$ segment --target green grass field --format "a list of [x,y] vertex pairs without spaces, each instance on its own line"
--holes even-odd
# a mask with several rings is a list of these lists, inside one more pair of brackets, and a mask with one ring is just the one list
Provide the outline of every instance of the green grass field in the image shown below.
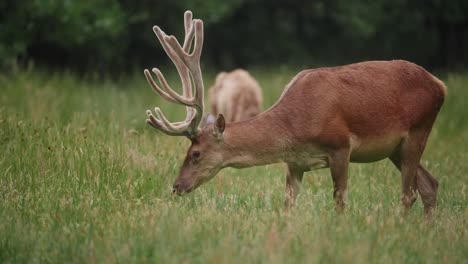
[[[221,171],[216,178],[185,197],[171,197],[170,190],[189,143],[188,139],[165,136],[145,124],[145,110],[159,106],[173,120],[183,117],[184,108],[165,102],[150,89],[142,73],[120,81],[83,81],[71,74],[50,74],[24,70],[0,77],[0,263],[48,262],[59,263],[258,263],[332,262],[357,263],[468,263],[468,191],[467,187],[468,161],[468,74],[449,74],[441,77],[448,87],[448,95],[431,136],[422,162],[440,182],[438,205],[434,221],[424,221],[422,205],[419,199],[409,214],[404,217],[400,203],[400,176],[389,161],[370,164],[354,164],[350,167],[348,209],[344,215],[337,215],[332,197],[332,182],[328,169],[306,173],[296,209],[288,215],[282,211],[285,182],[285,170],[281,164],[240,170],[228,169]],[[265,110],[277,100],[284,86],[297,71],[284,68],[252,71],[264,90]],[[205,73],[206,89],[213,82],[214,76]]]

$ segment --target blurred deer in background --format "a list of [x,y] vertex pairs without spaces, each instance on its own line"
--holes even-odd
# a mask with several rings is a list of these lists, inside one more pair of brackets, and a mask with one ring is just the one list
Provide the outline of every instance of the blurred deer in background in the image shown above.
[[[215,121],[199,127],[204,108],[203,97],[204,88],[200,64],[203,40],[203,24],[201,20],[192,20],[192,12],[186,11],[185,16],[185,40],[181,46],[174,36],[168,36],[156,25],[153,29],[167,54],[174,63],[181,78],[183,95],[174,92],[158,69],[153,69],[162,87],[156,84],[149,71],[145,70],[146,78],[155,91],[169,102],[186,106],[187,115],[184,121],[172,123],[168,121],[159,108],[155,108],[155,117],[149,109],[147,123],[169,135],[187,137],[192,141],[179,174],[173,186],[173,193],[181,194],[190,192],[216,175],[219,170],[226,167],[240,168],[282,162],[288,165],[286,181],[286,208],[295,204],[304,172],[321,168],[330,168],[334,190],[333,194],[337,210],[342,210],[346,203],[348,167],[350,162],[372,162],[388,158],[401,171],[402,185],[402,204],[409,210],[420,193],[426,213],[431,213],[436,204],[438,182],[420,163],[427,139],[444,100],[446,89],[443,83],[421,67],[406,61],[370,61],[338,67],[303,70],[292,79],[277,102],[270,109],[251,119],[226,124],[223,116],[219,115]],[[192,39],[194,39],[194,46],[191,52]]]
[[246,71],[241,69],[238,69],[230,72],[222,72],[217,75],[215,83],[209,90],[209,100],[213,114],[216,116],[221,113],[224,117],[226,122],[235,122],[245,120],[256,116],[261,113],[262,97],[262,92],[260,87],[256,80]]

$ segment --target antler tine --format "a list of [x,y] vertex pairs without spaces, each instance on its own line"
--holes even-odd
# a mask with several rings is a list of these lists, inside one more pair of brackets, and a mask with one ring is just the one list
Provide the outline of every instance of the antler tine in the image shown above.
[[200,59],[202,50],[204,33],[203,32],[203,24],[202,20],[198,19],[196,19],[195,21],[194,19],[195,35],[195,43],[194,50],[192,54],[192,56],[195,56],[198,60]]
[[156,129],[157,129],[168,135],[173,136],[177,136],[182,135],[187,136],[190,134],[186,133],[182,133],[169,130],[169,129],[162,124],[162,122],[152,115],[151,111],[147,109],[147,113],[148,119],[146,119],[146,123],[155,128]]
[[158,79],[164,88],[167,92],[172,98],[174,100],[175,100],[181,104],[188,106],[193,107],[194,103],[194,102],[193,98],[186,98],[182,96],[181,96],[170,88],[165,78],[161,72],[157,68],[153,68],[153,70],[152,70],[156,75]]
[[[165,122],[160,119],[162,119],[159,115],[159,118],[158,118],[153,115],[152,114],[150,110],[147,110],[148,119],[149,118],[152,120],[149,120],[161,126],[167,130],[171,130],[165,124]],[[183,127],[187,125],[187,122],[185,121],[181,122],[176,122],[172,123],[168,122],[171,124],[170,127],[174,128],[175,131],[172,132],[176,132],[178,131]],[[159,109],[158,111],[160,111]]]
[[192,12],[190,11],[186,11],[184,15],[184,21],[185,33],[185,37],[184,41],[183,48],[185,52],[189,52],[190,47],[193,39],[193,36],[194,32],[193,27]]
[[[185,37],[184,41],[183,48],[186,52],[189,52],[191,45],[194,33],[193,20],[192,12],[188,10],[184,14],[184,21]],[[187,116],[186,121],[192,120],[195,114],[196,114],[193,108],[187,107],[186,108],[187,112]],[[191,89],[187,89],[183,91],[183,96],[192,97],[192,91],[191,82],[189,82],[189,86],[187,86]],[[189,71],[185,66],[185,70],[187,74],[188,75],[189,75]]]
[[187,130],[187,126],[191,123],[189,122],[177,122],[173,123],[169,122],[162,112],[157,106],[155,109],[155,110],[156,115],[158,116],[158,120],[163,122],[161,123],[163,123],[165,127],[174,132],[183,132]]
[[150,72],[146,69],[145,68],[144,73],[148,82],[155,92],[156,92],[162,97],[168,101],[172,102],[173,103],[178,103],[178,102],[161,89],[156,83],[152,77]]
[[173,132],[179,132],[183,130],[187,125],[189,121],[176,122],[170,123],[167,119],[162,113],[160,109],[156,106],[155,111],[155,112],[158,117],[158,118],[154,116],[150,110],[147,110],[147,115],[151,120],[153,122],[161,126],[167,130],[171,130]]

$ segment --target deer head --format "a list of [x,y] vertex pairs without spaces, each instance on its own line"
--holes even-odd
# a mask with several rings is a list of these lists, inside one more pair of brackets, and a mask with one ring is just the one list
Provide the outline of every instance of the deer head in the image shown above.
[[174,184],[172,192],[179,194],[191,191],[214,176],[221,169],[222,157],[219,150],[223,143],[223,133],[225,125],[224,117],[220,114],[214,122],[205,124],[203,128],[199,127],[203,116],[204,108],[204,87],[200,64],[203,41],[203,22],[198,19],[192,19],[191,11],[186,11],[184,16],[185,38],[182,47],[174,36],[168,36],[156,25],[153,30],[169,58],[173,61],[181,80],[183,92],[181,96],[171,88],[161,72],[156,67],[152,70],[156,75],[160,83],[160,87],[154,80],[150,72],[146,69],[144,73],[153,90],[169,102],[186,106],[186,119],[180,122],[170,122],[157,106],[154,110],[155,116],[149,109],[147,113],[148,118],[146,122],[153,127],[171,136],[185,136],[190,139],[192,143],[188,150],[179,175]]

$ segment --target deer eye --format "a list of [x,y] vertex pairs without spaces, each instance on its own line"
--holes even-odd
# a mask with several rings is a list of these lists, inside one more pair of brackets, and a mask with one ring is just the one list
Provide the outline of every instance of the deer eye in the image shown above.
[[197,159],[200,157],[200,151],[196,151],[192,152],[192,158]]

